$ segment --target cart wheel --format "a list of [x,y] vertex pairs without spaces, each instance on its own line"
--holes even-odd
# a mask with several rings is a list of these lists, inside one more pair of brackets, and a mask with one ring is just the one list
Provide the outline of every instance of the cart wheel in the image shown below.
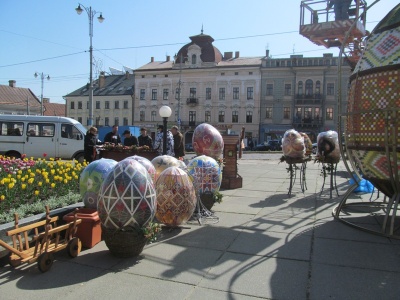
[[73,258],[77,257],[81,250],[82,246],[82,244],[79,238],[75,237],[68,242],[67,252],[68,250],[68,255]]
[[21,265],[21,260],[20,258],[16,259],[12,259],[12,255],[11,252],[8,256],[9,262],[10,265],[15,268],[15,267],[19,267],[17,266]]
[[10,262],[11,252],[8,252],[6,255],[0,258],[0,267],[3,267],[7,265],[7,264],[11,264]]
[[48,252],[45,252],[38,256],[38,266],[39,270],[43,273],[48,271],[51,267],[53,263],[54,259],[53,254]]

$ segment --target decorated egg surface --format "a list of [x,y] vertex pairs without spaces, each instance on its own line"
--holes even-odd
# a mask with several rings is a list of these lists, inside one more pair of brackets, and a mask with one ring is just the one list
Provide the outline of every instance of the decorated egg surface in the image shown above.
[[345,132],[346,145],[350,159],[360,167],[364,178],[370,181],[381,191],[386,195],[390,197],[394,195],[395,188],[392,184],[391,179],[400,176],[400,156],[398,131],[400,133],[400,53],[400,5],[397,5],[375,28],[367,40],[365,49],[350,79],[350,89],[348,99],[348,113]]
[[125,159],[132,159],[137,161],[145,167],[153,181],[155,180],[155,175],[156,171],[154,166],[151,162],[151,161],[144,157],[136,155],[128,157]]
[[317,139],[317,157],[319,157],[325,161],[329,162],[334,163],[338,162],[340,159],[340,151],[338,137],[338,133],[335,131],[325,131],[327,132],[322,132],[318,134]]
[[198,155],[206,155],[214,158],[218,158],[221,156],[224,146],[223,138],[219,131],[211,125],[206,123],[202,123],[195,128],[192,139],[192,143],[194,151]]
[[121,229],[127,227],[131,227],[140,228],[153,220],[156,208],[156,195],[153,182],[145,167],[137,161],[132,160],[122,160],[114,167],[103,182],[99,198],[97,209],[102,223],[106,228],[113,229]]
[[80,175],[80,182],[79,180],[80,188],[80,194],[83,200],[84,204],[86,208],[91,208],[96,209],[100,188],[103,181],[109,173],[117,163],[115,160],[102,158],[103,159],[96,160],[87,165]]
[[193,159],[189,161],[188,166],[188,175],[192,178],[195,188],[200,195],[207,192],[214,193],[219,191],[222,179],[222,174],[221,169],[219,165],[216,160],[211,157],[204,155],[193,158]]
[[154,158],[151,162],[155,168],[155,174],[154,179],[155,177],[155,182],[157,181],[158,177],[161,173],[163,171],[169,167],[176,166],[177,168],[180,164],[180,162],[174,157],[167,155],[161,155],[163,156],[158,156]]
[[192,215],[196,205],[196,195],[193,183],[186,172],[177,167],[169,167],[162,172],[158,178],[156,183],[157,205],[156,217],[158,221],[170,227],[176,227],[186,222]]
[[286,156],[292,158],[302,158],[305,156],[305,152],[306,150],[304,142],[304,138],[300,133],[293,129],[291,129],[286,131],[282,139],[282,148],[284,156]]

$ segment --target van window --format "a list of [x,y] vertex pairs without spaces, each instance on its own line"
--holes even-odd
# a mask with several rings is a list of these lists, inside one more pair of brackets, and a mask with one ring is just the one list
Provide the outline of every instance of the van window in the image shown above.
[[48,137],[54,137],[55,131],[55,124],[43,123],[28,123],[27,130],[27,136],[31,136]]
[[15,122],[11,121],[9,122],[0,122],[1,129],[0,134],[0,135],[17,136],[21,136],[24,129],[24,124],[21,122]]

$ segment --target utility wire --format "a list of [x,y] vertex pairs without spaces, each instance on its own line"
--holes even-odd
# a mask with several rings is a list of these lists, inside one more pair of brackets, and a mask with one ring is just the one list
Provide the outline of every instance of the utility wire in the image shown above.
[[78,54],[84,53],[87,51],[79,51],[81,52],[77,52],[69,54],[62,55],[48,58],[41,59],[30,61],[25,62],[17,63],[6,65],[0,65],[0,68],[14,66],[19,65],[32,63],[42,61],[54,59],[59,58],[70,56]]

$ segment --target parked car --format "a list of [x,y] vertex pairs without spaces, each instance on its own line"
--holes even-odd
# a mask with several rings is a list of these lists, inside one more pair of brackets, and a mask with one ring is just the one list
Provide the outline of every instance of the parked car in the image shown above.
[[271,140],[267,142],[268,147],[269,145],[269,150],[274,151],[281,151],[282,149],[282,144],[281,140]]
[[185,151],[189,152],[193,152],[194,151],[192,143],[187,143],[189,144],[185,144]]
[[263,143],[261,144],[257,144],[253,149],[253,151],[266,151],[270,150],[269,146]]

